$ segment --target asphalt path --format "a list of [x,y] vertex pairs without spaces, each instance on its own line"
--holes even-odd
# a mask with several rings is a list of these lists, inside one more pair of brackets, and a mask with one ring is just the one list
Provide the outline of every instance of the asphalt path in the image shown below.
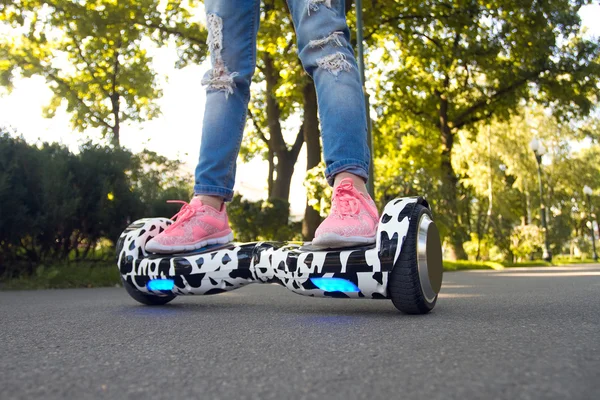
[[151,398],[226,399],[239,398],[274,399],[294,398],[385,399],[600,399],[600,265],[446,273],[438,305],[428,316],[408,316],[397,312],[389,300],[314,299],[296,295],[277,285],[252,285],[230,293],[213,296],[179,298],[163,308],[138,305],[120,288],[0,292],[0,399],[88,399]]

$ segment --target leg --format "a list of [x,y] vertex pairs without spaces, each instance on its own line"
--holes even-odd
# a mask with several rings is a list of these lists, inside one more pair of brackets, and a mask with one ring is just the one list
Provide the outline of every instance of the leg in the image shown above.
[[375,243],[378,219],[376,206],[366,191],[365,183],[368,178],[369,154],[367,143],[367,132],[365,102],[353,50],[349,43],[349,31],[345,21],[344,0],[288,0],[297,34],[299,56],[306,71],[314,80],[317,93],[327,179],[328,183],[334,186],[331,213],[317,229],[313,245],[321,247],[342,247]]
[[359,190],[366,192],[364,184],[368,177],[369,153],[367,142],[367,128],[365,102],[354,52],[349,42],[350,35],[346,22],[343,0],[288,0],[296,31],[299,56],[306,71],[314,80],[317,93],[327,179],[330,185],[338,184],[341,179],[335,179],[338,174],[345,172],[344,176],[352,178]]
[[217,0],[205,0],[204,5],[207,13],[208,43],[211,54],[212,69],[206,74],[202,82],[207,88],[207,94],[199,161],[196,169],[194,190],[196,195],[189,204],[185,203],[179,212],[172,218],[176,221],[145,245],[147,251],[161,253],[183,252],[202,248],[208,245],[226,243],[233,240],[233,234],[229,226],[228,218],[223,200],[232,200],[235,177],[236,162],[246,120],[247,107],[250,96],[250,85],[256,62],[256,36],[259,22],[260,0],[239,0],[235,1]]
[[219,0],[207,0],[204,2],[207,15],[207,25],[209,32],[208,43],[211,54],[212,69],[204,76],[203,83],[207,88],[207,93],[199,160],[195,174],[194,194],[219,197],[231,201],[235,179],[236,162],[246,121],[247,106],[250,96],[250,85],[256,62],[256,36],[259,24],[260,0],[238,0],[234,2]]

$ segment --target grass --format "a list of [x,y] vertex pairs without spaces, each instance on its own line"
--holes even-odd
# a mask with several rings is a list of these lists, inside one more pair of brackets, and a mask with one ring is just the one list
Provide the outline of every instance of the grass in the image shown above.
[[595,263],[599,262],[591,258],[583,258],[585,259],[577,258],[571,258],[567,256],[557,256],[553,258],[553,264],[557,264],[555,265],[561,264],[565,265],[566,264],[584,264]]
[[507,268],[513,268],[543,266],[578,264],[595,263],[596,261],[587,258],[583,259],[577,258],[574,259],[567,256],[556,256],[551,263],[541,260],[537,260],[514,263],[506,262],[478,261],[444,261],[444,271],[475,270],[501,270]]
[[501,270],[507,268],[529,267],[538,266],[550,266],[553,264],[540,260],[531,261],[516,263],[503,262],[483,261],[478,262],[476,261],[444,261],[444,270],[447,271],[472,270]]
[[485,269],[493,270],[504,269],[503,265],[497,262],[486,262],[460,261],[450,261],[444,260],[443,265],[445,271],[473,270],[487,270]]
[[113,261],[107,261],[105,262],[86,262],[70,263],[66,265],[39,266],[33,275],[10,279],[3,283],[1,287],[6,290],[47,289],[70,288],[85,288],[114,286],[121,283],[118,269]]
[[[103,261],[101,262],[72,262],[64,265],[39,266],[33,275],[10,279],[2,283],[0,288],[6,290],[50,289],[67,288],[77,288],[110,287],[120,284],[120,278],[118,269],[113,261]],[[540,260],[529,261],[517,263],[483,261],[479,262],[471,261],[444,261],[444,271],[473,270],[501,270],[507,268],[512,268],[566,264],[594,263],[594,259],[573,259],[563,256],[558,256],[553,259],[553,264]]]

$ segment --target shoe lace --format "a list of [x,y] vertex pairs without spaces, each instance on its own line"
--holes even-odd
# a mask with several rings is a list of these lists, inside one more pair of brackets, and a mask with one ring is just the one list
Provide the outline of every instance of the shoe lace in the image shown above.
[[182,204],[180,211],[170,218],[175,222],[168,227],[167,227],[166,231],[170,230],[188,220],[192,218],[197,211],[188,203],[184,201],[178,200],[167,200],[167,204],[168,203]]
[[358,214],[360,208],[360,204],[358,200],[353,192],[353,188],[351,184],[342,183],[335,189],[334,193],[333,200],[336,206],[336,213],[343,217],[347,216],[351,217]]

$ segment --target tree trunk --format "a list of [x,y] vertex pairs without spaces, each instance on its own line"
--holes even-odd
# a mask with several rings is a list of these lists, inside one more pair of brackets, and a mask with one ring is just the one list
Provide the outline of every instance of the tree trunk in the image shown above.
[[[312,81],[308,81],[303,88],[304,107],[304,128],[303,133],[307,151],[307,170],[311,169],[319,164],[321,160],[320,134],[318,116],[316,91]],[[302,228],[303,240],[313,240],[315,232],[321,221],[320,213],[310,206],[306,203],[305,212]]]
[[450,250],[450,258],[460,260],[468,258],[462,244],[466,241],[466,232],[463,219],[462,207],[459,203],[458,194],[458,189],[459,181],[453,169],[451,160],[454,137],[448,122],[448,102],[444,94],[438,94],[440,102],[439,114],[440,122],[439,126],[442,138],[443,148],[441,158],[442,188],[442,195],[443,205],[440,209],[445,213],[444,217],[448,223],[451,249]]
[[114,118],[115,122],[112,128],[112,134],[111,143],[116,149],[120,148],[120,120],[119,113],[120,115],[119,98],[119,94],[113,94],[114,98],[111,98],[112,106],[113,111],[112,111]]
[[488,171],[489,175],[488,184],[488,206],[486,222],[484,227],[483,234],[487,234],[491,224],[492,215],[493,211],[493,171],[492,154],[491,131],[491,127],[492,126],[488,125]]
[[[274,168],[275,176],[272,182],[270,197],[280,199],[285,201],[289,201],[289,196],[291,181],[298,155],[303,142],[303,133],[301,128],[292,147],[288,148],[283,136],[280,120],[281,113],[278,101],[275,96],[276,88],[279,77],[279,72],[275,67],[272,57],[268,53],[264,53],[263,57],[266,86],[266,107],[267,123],[269,131],[269,139],[267,144],[269,148],[269,152],[272,152],[276,161]],[[281,223],[287,224],[287,221],[281,221]]]
[[271,196],[271,198],[277,198],[288,202],[291,183],[291,179],[294,171],[294,167],[296,160],[292,160],[285,156],[288,154],[281,154],[281,152],[276,152],[277,156],[277,161],[275,167],[276,176],[273,182],[273,186]]
[[269,133],[269,152],[273,153],[276,163],[274,166],[275,177],[272,184],[270,197],[278,198],[288,200],[289,192],[290,182],[285,182],[287,175],[290,179],[293,172],[293,165],[290,172],[289,163],[286,156],[287,150],[287,146],[283,138],[280,120],[280,108],[275,96],[275,92],[278,79],[278,72],[275,68],[272,57],[265,52],[263,58],[265,66],[264,70],[266,83],[266,108],[267,122]]
[[275,166],[274,161],[274,154],[271,148],[269,146],[268,151],[268,163],[269,167],[268,172],[268,198],[271,198],[273,193],[274,170]]
[[527,224],[530,225],[532,224],[532,219],[531,204],[530,195],[528,190],[527,188],[525,192],[526,202],[526,216]]
[[475,260],[480,262],[481,258],[481,242],[482,236],[481,219],[481,202],[478,202],[477,209],[477,214],[476,231],[478,240],[477,245],[477,251]]
[[114,56],[113,65],[112,88],[111,94],[110,98],[112,107],[112,113],[114,117],[114,124],[112,130],[113,132],[112,143],[115,148],[120,148],[120,96],[117,90],[117,81],[119,74],[119,69],[120,65],[118,60],[120,48],[122,44],[121,40],[118,40],[117,45]]

